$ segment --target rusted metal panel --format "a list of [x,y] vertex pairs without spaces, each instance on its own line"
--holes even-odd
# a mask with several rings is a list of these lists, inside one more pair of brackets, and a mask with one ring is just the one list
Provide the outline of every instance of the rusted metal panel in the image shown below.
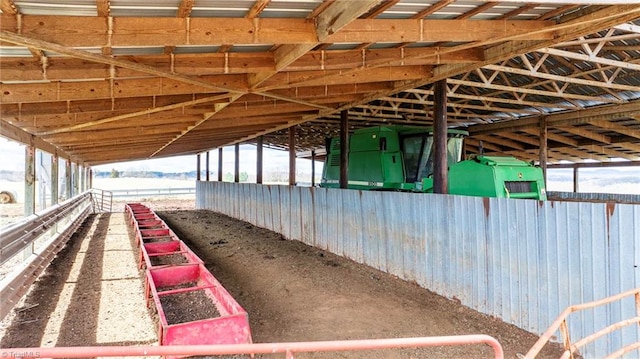
[[[279,232],[306,243],[344,256],[398,276],[479,311],[499,318],[531,332],[541,334],[567,306],[599,299],[640,286],[640,205],[499,199],[441,195],[276,186],[240,185],[211,182],[211,186],[198,186],[198,197],[206,197],[213,193],[216,200],[207,208],[229,214],[225,209],[232,201],[256,207],[264,220],[253,220],[254,224]],[[635,316],[633,306],[624,303],[577,315],[580,319],[569,322],[571,334],[577,338],[592,333],[614,320]],[[611,336],[609,341],[597,342],[586,349],[585,356],[592,358],[639,339],[638,329],[634,326]],[[250,201],[236,195],[244,193],[241,186],[255,187],[256,198]]]

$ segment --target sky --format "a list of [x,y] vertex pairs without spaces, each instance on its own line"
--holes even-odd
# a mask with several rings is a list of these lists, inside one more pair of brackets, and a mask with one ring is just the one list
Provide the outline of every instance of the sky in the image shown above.
[[[114,169],[121,171],[150,171],[169,172],[187,172],[196,170],[197,163],[196,155],[188,155],[156,159],[116,163],[96,166],[92,166],[94,171],[110,171]],[[12,171],[24,171],[24,145],[0,137],[1,169]],[[278,170],[288,170],[289,162],[288,152],[263,148],[263,165],[265,172],[269,169]],[[256,147],[252,145],[240,145],[240,172],[246,172],[250,174],[256,174]],[[234,146],[223,148],[223,173],[234,172]],[[297,159],[296,164],[297,172],[311,172],[311,160]],[[213,149],[210,153],[210,171],[216,172],[218,167],[218,151]],[[204,172],[206,157],[203,153],[201,157],[201,168]],[[320,171],[321,165],[317,162],[315,171]]]

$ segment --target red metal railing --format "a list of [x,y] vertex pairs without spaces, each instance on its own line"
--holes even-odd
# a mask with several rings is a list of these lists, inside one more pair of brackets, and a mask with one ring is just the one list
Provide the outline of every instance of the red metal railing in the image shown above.
[[[599,300],[577,305],[571,306],[565,309],[539,339],[524,357],[526,359],[532,359],[536,357],[556,331],[560,330],[563,337],[563,342],[565,350],[560,359],[574,358],[574,354],[578,352],[580,349],[599,338],[627,326],[640,323],[640,287],[632,290],[625,292]],[[610,325],[573,343],[572,343],[567,320],[570,314],[576,312],[597,307],[621,300],[634,295],[636,316]],[[620,357],[627,353],[640,349],[640,343],[636,342],[629,345],[609,354],[606,358],[611,359]]]
[[84,347],[32,348],[11,348],[0,349],[0,353],[3,358],[65,358],[98,357],[161,356],[229,355],[256,354],[269,354],[280,353],[285,354],[286,359],[294,359],[295,353],[315,352],[354,351],[388,349],[427,347],[440,346],[452,346],[485,344],[490,346],[493,350],[495,359],[504,359],[503,346],[494,338],[487,335],[473,335],[382,339],[334,341],[275,343],[220,345],[162,346],[118,346]]

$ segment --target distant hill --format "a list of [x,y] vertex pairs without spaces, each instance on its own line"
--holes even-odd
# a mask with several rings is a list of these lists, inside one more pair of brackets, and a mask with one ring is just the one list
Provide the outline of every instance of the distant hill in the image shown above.
[[[176,179],[183,180],[196,179],[197,171],[169,173],[154,171],[118,171],[117,177],[142,178],[153,178]],[[11,182],[15,182],[24,181],[24,171],[14,171],[0,170],[0,180]],[[112,171],[95,171],[93,174],[95,178],[108,178],[112,177]]]
[[0,180],[12,182],[15,182],[24,181],[24,171],[14,171],[0,170]]
[[113,171],[97,171],[93,174],[95,178],[109,178],[116,177],[143,178],[154,178],[175,179],[184,180],[191,179],[195,179],[197,176],[197,171],[183,172],[178,172],[170,173],[155,171],[117,171],[117,175],[114,174]]

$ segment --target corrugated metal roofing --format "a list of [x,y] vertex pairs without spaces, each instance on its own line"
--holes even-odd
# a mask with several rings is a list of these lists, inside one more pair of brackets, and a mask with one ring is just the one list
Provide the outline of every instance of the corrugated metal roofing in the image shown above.
[[24,47],[18,47],[0,46],[0,57],[26,57],[31,56],[31,54],[28,48]]
[[14,1],[15,5],[21,9],[21,13],[28,15],[52,15],[77,16],[96,16],[96,5],[94,0],[68,0],[57,2],[32,0],[30,1]]

